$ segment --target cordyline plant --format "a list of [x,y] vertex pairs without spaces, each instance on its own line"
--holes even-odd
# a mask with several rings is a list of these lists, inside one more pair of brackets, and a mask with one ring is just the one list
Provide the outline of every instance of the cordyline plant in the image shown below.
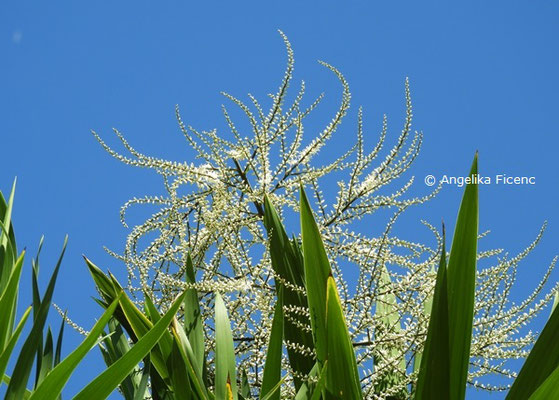
[[[81,344],[61,361],[62,329],[54,352],[52,335],[49,328],[44,347],[42,334],[64,250],[56,265],[43,298],[37,289],[38,257],[32,262],[33,302],[16,325],[16,302],[25,252],[18,256],[11,219],[14,190],[6,204],[0,191],[0,337],[0,388],[6,383],[5,399],[58,400],[68,379],[90,349],[102,341],[101,349],[108,367],[72,398],[76,400],[106,399],[117,386],[126,400],[157,399],[179,400],[206,399],[243,400],[253,398],[258,391],[260,400],[279,399],[286,376],[282,377],[282,361],[285,345],[293,370],[310,379],[294,381],[298,400],[313,400],[377,398],[380,392],[364,393],[354,351],[338,290],[320,233],[307,198],[301,187],[300,199],[302,243],[288,238],[277,213],[268,198],[264,199],[266,224],[272,232],[270,251],[273,269],[284,279],[275,283],[276,297],[271,332],[264,361],[262,381],[258,388],[251,387],[245,371],[239,370],[227,307],[218,291],[213,294],[215,312],[212,325],[215,329],[213,362],[208,358],[203,331],[203,317],[200,312],[200,295],[193,286],[179,294],[163,316],[146,293],[143,312],[137,308],[112,275],[106,275],[90,261],[86,261],[101,298],[96,301],[106,310]],[[444,234],[428,329],[416,384],[411,386],[409,393],[401,391],[390,398],[412,397],[416,399],[464,399],[469,362],[474,305],[478,226],[478,203],[477,184],[466,186],[447,266]],[[506,399],[544,400],[559,397],[559,310],[555,309],[510,390]],[[33,325],[20,351],[10,377],[5,371],[32,308],[34,312]],[[285,306],[294,306],[306,310],[311,322],[310,335],[283,311]],[[297,344],[312,350],[312,356],[288,350],[288,337],[292,337]],[[195,268],[190,257],[186,258],[186,282],[195,283]],[[26,389],[34,362],[37,368],[34,389]],[[304,283],[304,293],[295,289],[299,281]],[[477,155],[471,170],[472,177],[477,171]],[[179,322],[176,315],[182,307],[183,323]],[[101,333],[108,323],[109,334]]]
[[[155,399],[214,399],[243,400],[257,397],[263,400],[278,400],[295,389],[288,397],[298,400],[362,399],[384,397],[384,388],[370,391],[363,387],[358,368],[354,346],[351,340],[338,290],[320,233],[305,193],[301,188],[300,198],[302,243],[289,239],[276,211],[268,199],[264,199],[266,225],[273,229],[270,250],[273,269],[283,279],[275,282],[276,297],[271,330],[264,361],[262,379],[258,387],[251,387],[245,370],[239,368],[227,308],[219,292],[213,294],[215,314],[213,321],[215,343],[213,361],[206,355],[198,291],[192,286],[174,301],[183,301],[184,322],[173,319],[171,330],[165,332],[144,363],[136,378],[146,383],[148,373],[151,379],[151,396]],[[465,398],[473,322],[478,232],[478,189],[475,183],[466,187],[459,213],[448,264],[443,226],[443,240],[427,334],[418,372],[417,382],[409,388],[390,394],[388,398],[441,399],[461,400]],[[526,399],[539,400],[555,398],[559,395],[559,344],[557,332],[559,328],[559,311],[555,309],[507,396],[511,400]],[[89,269],[101,295],[100,304],[106,307],[118,300],[114,314],[113,333],[120,337],[124,327],[136,345],[121,348],[122,353],[105,356],[112,369],[118,358],[128,356],[162,319],[150,297],[146,293],[144,312],[137,308],[122,292],[120,285],[112,275],[106,275],[86,258]],[[283,311],[287,307],[303,309],[311,321],[310,333]],[[147,394],[145,384],[120,386],[126,399],[143,399]],[[282,386],[289,376],[282,377],[284,346],[294,377],[294,389]],[[189,256],[187,262],[187,282],[192,283],[195,269]],[[311,351],[307,354],[290,350],[289,342]],[[477,173],[477,155],[471,170],[471,177]],[[294,290],[303,281],[304,291]],[[105,339],[107,346],[115,339]],[[296,376],[309,376],[304,381]]]
[[[277,92],[271,95],[268,111],[249,93],[249,105],[228,93],[223,95],[246,116],[248,130],[235,122],[233,115],[226,106],[221,107],[230,132],[219,135],[216,130],[201,131],[184,123],[177,107],[176,117],[187,142],[196,153],[197,162],[173,162],[145,155],[131,146],[119,131],[115,131],[128,155],[116,151],[94,132],[95,137],[110,154],[126,164],[152,169],[162,177],[166,193],[162,196],[146,196],[128,201],[121,210],[121,222],[127,227],[126,211],[130,206],[147,204],[159,206],[158,211],[131,231],[122,254],[107,250],[126,265],[129,277],[125,290],[141,305],[149,297],[157,309],[165,311],[183,289],[195,288],[200,295],[200,308],[207,355],[215,351],[212,291],[221,292],[228,303],[236,357],[249,385],[262,385],[262,363],[272,330],[278,283],[285,285],[293,296],[304,299],[306,291],[304,282],[297,280],[291,282],[274,268],[268,249],[274,246],[274,231],[265,215],[265,198],[278,209],[278,218],[283,218],[288,211],[301,212],[297,198],[299,184],[310,188],[317,211],[316,220],[337,284],[365,395],[375,393],[379,398],[400,397],[416,382],[428,324],[442,239],[435,228],[426,223],[438,244],[432,248],[417,241],[394,236],[391,231],[398,218],[408,207],[426,202],[440,190],[440,186],[426,197],[405,197],[413,182],[413,177],[389,194],[381,189],[403,176],[419,153],[423,134],[411,131],[412,111],[409,84],[405,83],[406,115],[403,128],[394,145],[382,156],[389,127],[385,116],[377,145],[367,150],[362,108],[357,113],[356,140],[338,159],[324,165],[316,163],[317,155],[338,130],[349,109],[351,94],[345,78],[334,66],[320,62],[340,80],[342,88],[341,102],[331,121],[320,129],[312,128],[312,140],[304,141],[305,120],[318,106],[324,95],[304,106],[305,83],[293,97],[288,92],[293,76],[294,61],[292,47],[281,31],[287,50],[287,69]],[[558,287],[543,292],[557,259],[553,261],[531,295],[517,305],[512,302],[510,296],[518,265],[534,248],[542,236],[545,224],[532,244],[516,256],[510,257],[500,249],[477,252],[477,260],[487,264],[476,274],[473,316],[473,334],[469,356],[468,384],[488,390],[504,390],[511,385],[497,386],[485,383],[490,375],[514,379],[516,373],[508,369],[508,360],[526,357],[536,335],[522,328],[549,303]],[[307,308],[288,301],[281,309],[289,323],[310,337],[312,325]],[[354,231],[359,220],[372,218],[382,209],[394,210],[380,236]],[[288,356],[282,355],[282,368],[289,371],[282,393],[291,397],[299,385],[312,377],[291,365]],[[308,358],[307,367],[318,356],[313,347],[296,342],[286,331],[286,347],[289,354],[296,353]],[[337,181],[338,191],[324,193],[320,188],[345,173],[346,177]],[[189,256],[197,267],[195,275],[189,276],[187,260]],[[350,287],[343,275],[357,277],[355,286]],[[301,238],[293,238],[293,246],[299,245]],[[336,197],[331,205],[325,199]]]

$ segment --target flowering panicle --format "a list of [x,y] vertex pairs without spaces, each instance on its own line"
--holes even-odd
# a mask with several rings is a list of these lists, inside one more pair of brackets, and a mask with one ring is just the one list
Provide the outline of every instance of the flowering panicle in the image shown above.
[[[283,218],[290,212],[298,212],[297,192],[301,183],[312,191],[318,224],[337,279],[367,398],[384,398],[397,395],[417,378],[416,365],[426,336],[441,238],[434,227],[425,222],[436,241],[435,248],[393,235],[392,229],[399,217],[408,207],[425,203],[436,195],[442,186],[422,197],[407,197],[413,183],[413,176],[387,193],[379,190],[398,181],[418,156],[423,138],[422,132],[412,132],[412,107],[409,81],[405,81],[406,114],[402,130],[394,145],[381,157],[388,138],[388,118],[384,116],[377,143],[368,150],[362,107],[357,112],[356,140],[333,161],[323,165],[315,160],[347,116],[351,98],[349,84],[339,70],[323,61],[319,63],[334,74],[342,88],[341,100],[331,120],[308,142],[306,119],[320,104],[325,94],[320,95],[307,106],[303,106],[306,87],[303,81],[291,102],[288,94],[294,71],[294,54],[287,37],[280,32],[287,49],[287,67],[277,92],[270,95],[271,102],[268,109],[250,94],[248,104],[227,92],[222,95],[247,118],[249,133],[237,124],[229,108],[223,104],[222,109],[230,140],[215,130],[201,131],[184,123],[178,107],[175,111],[179,127],[196,156],[196,162],[173,162],[145,155],[131,146],[119,131],[113,130],[127,154],[118,153],[94,132],[94,136],[110,155],[129,165],[152,169],[162,177],[165,195],[134,198],[125,203],[121,210],[121,223],[127,227],[126,212],[132,206],[149,204],[158,208],[156,212],[131,229],[122,254],[110,253],[125,263],[129,277],[127,290],[139,301],[146,290],[161,309],[166,309],[179,291],[191,286],[199,291],[209,355],[213,348],[213,291],[223,292],[227,301],[240,368],[246,370],[251,384],[261,383],[263,361],[270,331],[275,302],[274,282],[281,280],[271,269],[267,237],[262,221],[264,213],[263,198],[267,194]],[[518,265],[536,245],[543,233],[543,228],[537,238],[525,251],[510,259],[500,250],[482,251],[478,258],[484,262],[497,258],[495,265],[479,270],[476,295],[474,334],[471,350],[470,384],[490,390],[501,389],[478,381],[490,375],[515,376],[507,367],[507,361],[525,355],[535,336],[532,332],[522,333],[521,328],[550,302],[553,293],[543,291],[555,263],[555,259],[532,295],[519,305],[511,304],[510,295]],[[356,222],[374,215],[383,208],[393,212],[380,235],[354,231]],[[285,306],[284,315],[303,330],[309,330],[308,310]],[[197,270],[197,284],[185,284],[184,277],[187,254],[191,255]],[[286,346],[302,354],[314,356],[315,351],[287,341]],[[349,274],[351,270],[356,279],[354,287],[347,282]],[[289,388],[282,388],[282,395],[293,395]],[[305,293],[304,288],[293,286],[288,289]],[[284,369],[290,371],[289,362],[284,358]]]

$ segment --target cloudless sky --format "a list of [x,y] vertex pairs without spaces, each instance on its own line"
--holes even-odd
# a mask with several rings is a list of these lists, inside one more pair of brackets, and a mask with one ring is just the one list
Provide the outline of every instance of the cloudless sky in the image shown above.
[[[522,265],[515,292],[519,299],[532,290],[559,249],[559,185],[557,116],[559,83],[558,74],[559,3],[551,1],[433,2],[322,1],[164,2],[133,1],[59,2],[3,1],[0,5],[0,128],[1,148],[0,189],[7,195],[14,177],[18,177],[14,218],[18,243],[33,254],[42,233],[46,236],[42,267],[43,280],[52,269],[65,234],[69,234],[69,244],[54,299],[77,323],[89,328],[102,311],[91,299],[95,292],[81,257],[81,253],[124,278],[123,266],[104,253],[102,246],[121,251],[128,231],[119,223],[118,209],[129,197],[164,193],[156,174],[121,164],[104,152],[89,132],[93,128],[112,144],[116,144],[110,128],[116,127],[142,152],[178,161],[194,161],[174,118],[174,104],[180,104],[184,120],[199,129],[223,128],[221,90],[243,98],[248,91],[262,99],[279,85],[285,65],[285,50],[277,29],[285,31],[295,50],[295,82],[305,79],[311,96],[325,90],[324,119],[306,133],[315,135],[333,114],[341,92],[335,77],[316,62],[319,58],[342,70],[352,89],[352,109],[326,152],[333,157],[354,139],[357,107],[364,106],[367,146],[375,145],[384,112],[389,116],[389,144],[395,143],[404,121],[404,78],[410,77],[414,108],[414,128],[425,132],[422,153],[407,176],[417,176],[411,193],[421,196],[429,191],[423,182],[425,175],[465,175],[477,148],[481,175],[535,176],[535,186],[495,185],[480,187],[480,231],[493,231],[479,248],[504,247],[513,255],[532,241],[545,219],[550,224],[540,245]],[[418,219],[424,219],[438,226],[442,217],[452,227],[463,189],[446,185],[438,197],[427,205],[413,209],[396,229],[409,239],[431,238]],[[96,349],[80,368],[66,389],[69,397],[104,368]],[[67,330],[66,353],[81,340],[78,334]],[[470,391],[470,398],[503,398],[502,394],[487,396]],[[31,265],[27,265],[23,285],[28,284]],[[59,320],[53,311],[51,323],[58,327]],[[537,320],[534,329],[541,329],[541,319]]]

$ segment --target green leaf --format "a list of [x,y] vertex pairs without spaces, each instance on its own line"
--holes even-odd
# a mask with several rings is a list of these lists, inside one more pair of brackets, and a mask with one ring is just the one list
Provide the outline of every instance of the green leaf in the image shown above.
[[[305,380],[302,384],[300,388],[298,389],[294,400],[308,400],[313,396],[316,391],[315,389],[316,385],[312,384],[309,380]],[[318,362],[316,362],[313,367],[310,371],[308,375],[309,378],[317,378],[321,379],[323,377],[320,375],[321,371],[325,371],[324,364],[320,370],[320,366]],[[325,360],[325,365],[327,362]]]
[[54,350],[52,334],[50,327],[47,330],[47,334],[44,348],[42,352],[40,367],[38,372],[36,381],[35,388],[40,384],[48,373],[52,370],[54,361]]
[[327,281],[326,314],[327,350],[327,358],[329,365],[327,372],[326,389],[339,398],[348,399],[363,399],[355,355],[344,316],[344,311],[338,293],[334,279],[331,275]]
[[184,293],[175,300],[175,301],[164,316],[122,357],[96,378],[74,397],[74,400],[95,400],[105,398],[117,387],[136,366],[140,362],[145,358],[167,330],[170,323],[174,317],[184,299],[185,295]]
[[320,400],[322,395],[322,393],[326,386],[327,377],[328,375],[327,374],[328,360],[326,360],[323,365],[322,369],[320,372],[319,379],[314,389],[314,391],[310,399],[311,400]]
[[[272,389],[281,379],[281,364],[283,344],[283,324],[284,320],[283,311],[283,289],[280,289],[278,298],[275,307],[267,353],[266,354],[266,358],[260,394],[261,398],[273,390]],[[277,391],[276,394],[271,396],[270,399],[275,400],[279,400],[281,392]]]
[[[17,252],[13,228],[11,222],[11,217],[13,205],[17,178],[14,180],[7,204],[0,192],[0,224],[3,228],[0,232],[0,292],[5,287],[11,272]],[[13,327],[13,321],[10,322],[9,329],[11,331]]]
[[286,377],[284,377],[276,384],[269,393],[260,399],[261,400],[270,400],[275,393],[278,392],[279,392],[280,388],[284,381],[285,381]]
[[529,400],[542,400],[555,399],[559,398],[559,365],[537,389],[530,397]]
[[6,393],[5,400],[20,400],[25,392],[27,383],[32,367],[35,353],[40,343],[43,329],[51,304],[52,297],[58,273],[66,247],[67,241],[67,236],[64,241],[62,251],[48,285],[30,333],[23,345],[18,358]]
[[178,344],[180,353],[185,363],[187,372],[192,382],[195,391],[199,398],[204,399],[210,397],[210,394],[208,393],[204,384],[204,379],[202,371],[197,364],[198,361],[196,357],[183,327],[179,325],[176,319],[173,322],[173,329],[172,329],[175,340]]
[[[110,278],[103,273],[103,271],[92,262],[84,256],[83,256],[89,271],[95,283],[97,290],[101,296],[102,301],[96,301],[106,309],[114,300],[123,288],[119,286],[121,285],[115,286],[118,282]],[[124,314],[120,306],[115,309],[114,315],[115,319],[119,322],[129,335],[133,342],[137,341],[137,337],[134,332]]]
[[[8,385],[11,381],[11,378],[7,375],[4,374],[0,383],[3,382]],[[29,390],[27,388],[23,394],[23,400],[28,400],[32,392]]]
[[[163,336],[158,344],[158,347],[160,350],[164,359],[167,359],[170,355],[172,351],[173,345],[173,340],[172,336],[170,332],[166,332]],[[144,298],[144,302],[146,306],[149,311],[148,315],[149,315],[153,324],[154,324],[160,320],[161,316],[152,301],[149,295],[145,292]]]
[[0,295],[0,349],[4,348],[9,340],[12,332],[12,322],[15,318],[15,314],[16,310],[15,305],[17,297],[18,289],[25,254],[25,250],[19,257],[14,265],[4,290]]
[[[7,205],[4,209],[3,215],[1,220],[5,228],[6,232],[10,232],[11,224],[11,214],[12,214],[15,191],[17,180],[15,177],[12,187]],[[0,246],[5,248],[9,240],[9,236],[10,235],[6,236],[3,231],[0,235]]]
[[[293,287],[305,288],[304,267],[303,258],[300,247],[295,239],[290,241],[276,211],[266,195],[264,201],[265,208],[264,223],[267,230],[270,246],[270,254],[272,267],[276,276],[275,282],[276,292],[279,296],[279,290],[283,289],[283,305],[292,306],[303,309],[308,309],[306,294],[293,289]],[[307,348],[314,348],[312,333],[302,329],[297,324],[304,326],[310,324],[309,319],[302,315],[294,314],[288,319],[284,317],[284,332],[285,340]],[[307,375],[316,363],[311,355],[302,354],[289,347],[287,352],[291,368],[300,375]],[[295,375],[294,380],[296,391],[304,383]],[[282,284],[283,280],[287,285]]]
[[243,369],[241,375],[241,394],[242,398],[246,400],[250,398],[251,394],[250,387],[247,374],[246,375],[246,370]]
[[443,242],[441,256],[436,280],[428,329],[427,337],[424,345],[414,397],[417,400],[444,399],[450,398],[450,348],[448,304],[447,273],[445,241],[445,230],[443,224]]
[[[532,395],[540,385],[550,377],[552,382],[557,382],[557,372],[556,370],[559,365],[559,340],[557,340],[557,334],[559,331],[559,308],[555,308],[552,315],[547,322],[535,344],[522,367],[507,396],[508,400],[526,399]],[[541,393],[547,393],[547,389],[543,388]],[[550,383],[546,383],[547,388]]]
[[[448,296],[449,308],[450,360],[450,399],[463,400],[465,395],[469,362],[474,310],[475,281],[477,252],[478,222],[478,186],[474,178],[472,183],[466,185],[456,223],[447,271]],[[476,177],[478,170],[477,152],[470,171],[470,177]]]
[[176,400],[188,400],[193,399],[193,394],[190,382],[188,378],[186,367],[180,352],[178,343],[174,340],[171,352],[167,359],[168,367],[170,372],[171,384],[174,396]]
[[25,311],[10,339],[0,354],[0,376],[3,376],[5,372],[13,350],[16,344],[27,319],[31,312],[31,305]]
[[[199,302],[198,293],[196,289],[187,289],[184,305],[184,328],[196,359],[199,370],[199,374],[202,376],[205,362],[205,354],[204,335],[203,324]],[[195,274],[190,252],[187,257],[186,268],[186,282],[190,284],[195,284]]]
[[[113,317],[108,322],[109,335],[103,332],[104,337],[103,342],[105,349],[99,347],[107,366],[111,365],[130,350],[131,347],[119,322]],[[123,381],[119,386],[119,388],[126,400],[134,400],[135,394],[137,394],[136,388],[140,383],[140,381],[143,376],[139,367],[136,367]]]
[[[433,293],[429,293],[431,294],[428,294],[424,302],[424,307],[423,307],[425,315],[430,316],[431,314],[432,309],[433,305]],[[420,368],[422,356],[422,351],[417,351],[414,357],[413,372],[418,372]],[[435,270],[433,266],[431,268],[431,272],[435,272]]]
[[326,358],[327,349],[326,342],[326,286],[328,278],[331,274],[331,269],[317,224],[314,219],[308,200],[302,187],[300,188],[300,214],[302,237],[302,242],[307,295],[311,320],[311,324],[314,340],[317,359],[321,364]]
[[[122,311],[124,320],[127,323],[131,330],[136,342],[151,330],[154,326],[152,323],[134,304],[127,296],[123,296],[120,301],[120,307]],[[165,334],[169,332],[164,331],[162,335],[166,338],[164,347],[166,351],[166,355],[162,353],[161,345],[154,348],[151,353],[151,361],[156,370],[164,381],[167,381],[170,377],[170,372],[167,367],[166,363],[166,359],[170,353],[172,345]],[[118,321],[122,324],[121,320]]]
[[64,328],[66,321],[66,311],[61,321],[61,325],[59,330],[59,334],[57,339],[57,343],[55,353],[54,366],[58,365],[59,364],[61,359],[62,343],[63,338]]
[[149,360],[149,356],[148,355],[144,361],[144,369],[142,372],[142,376],[138,386],[135,392],[135,394],[133,400],[144,400],[147,388],[147,386],[150,374],[150,366],[151,364]]
[[220,294],[216,292],[215,299],[215,333],[216,337],[215,376],[215,389],[216,398],[221,399],[229,399],[231,393],[234,400],[237,400],[236,369],[236,365],[234,347],[230,323],[225,305]]
[[93,327],[90,332],[80,345],[48,374],[37,387],[30,400],[53,400],[58,398],[74,370],[90,350],[99,343],[99,338],[105,325],[107,324],[117,306],[121,296],[120,294],[113,302]]

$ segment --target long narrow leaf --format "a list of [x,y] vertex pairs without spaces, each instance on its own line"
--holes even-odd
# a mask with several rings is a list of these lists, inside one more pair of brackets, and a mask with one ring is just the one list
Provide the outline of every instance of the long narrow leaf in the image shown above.
[[339,398],[359,400],[363,398],[355,355],[344,316],[344,311],[342,307],[334,279],[330,276],[327,282],[326,313],[327,353],[328,364],[326,386],[327,390]]
[[260,399],[261,400],[269,400],[280,390],[281,386],[285,380],[287,378],[285,377],[284,377],[276,384],[269,393]]
[[478,170],[478,161],[476,152],[470,172],[472,183],[466,185],[455,228],[447,271],[449,311],[450,355],[450,369],[451,389],[450,398],[454,400],[461,400],[465,398],[466,385],[469,363],[474,310],[475,280],[477,252],[478,222],[478,187],[476,179]]
[[556,369],[559,365],[559,340],[557,339],[559,330],[559,307],[557,307],[547,322],[539,337],[527,358],[512,386],[507,396],[507,400],[518,400],[528,398]]
[[529,400],[544,400],[555,399],[559,398],[559,365],[537,389],[530,397]]
[[188,338],[182,327],[178,323],[176,319],[173,322],[173,333],[176,341],[179,345],[179,350],[186,366],[187,372],[193,384],[194,389],[199,398],[204,399],[210,397],[208,392],[206,390],[204,383],[204,379],[201,368],[197,364],[198,360],[194,353]]
[[150,374],[150,367],[151,363],[149,361],[149,355],[144,361],[144,369],[142,372],[142,376],[138,386],[135,393],[133,400],[144,400],[147,388],[149,376]]
[[[280,290],[278,298],[276,303],[266,357],[260,395],[261,398],[270,392],[281,379],[281,364],[283,344],[283,323],[284,319],[283,312],[283,290]],[[272,400],[279,400],[280,396],[280,392],[278,391],[269,398]]]
[[[8,385],[10,384],[11,380],[11,378],[7,375],[4,374],[0,382],[0,383],[2,382]],[[27,388],[23,394],[23,400],[28,400],[31,395],[32,392],[29,390]]]
[[[187,293],[184,304],[184,327],[193,351],[200,369],[199,373],[202,375],[204,366],[205,358],[204,333],[203,324],[199,302],[198,293],[196,289],[187,289]],[[187,257],[186,268],[186,282],[190,284],[195,284],[195,272],[191,257],[189,252]]]
[[[124,316],[124,319],[137,339],[136,341],[141,338],[154,326],[149,320],[134,304],[127,296],[123,296],[120,301],[120,308]],[[162,352],[160,348],[162,346],[156,346],[152,351],[150,356],[154,367],[164,381],[170,378],[170,374],[166,364],[166,357]],[[167,356],[170,354],[172,343],[169,343],[168,338],[167,339],[164,348],[165,348]],[[166,337],[166,332],[163,332],[163,337]]]
[[31,397],[31,400],[53,400],[57,399],[74,370],[86,355],[99,341],[99,337],[104,327],[108,322],[118,304],[121,294],[113,302],[93,327],[87,336],[79,346],[49,373],[39,385]]
[[51,306],[51,301],[59,269],[65,252],[67,241],[67,236],[64,241],[62,251],[48,285],[38,313],[34,320],[34,323],[29,335],[24,343],[18,358],[6,393],[5,400],[20,400],[26,389],[26,385],[31,371],[36,350],[40,342],[44,325],[47,318],[48,312]]
[[6,345],[10,338],[12,331],[12,326],[11,321],[15,320],[15,304],[17,297],[19,284],[25,253],[23,251],[13,267],[4,291],[0,295],[0,350]]
[[[433,305],[433,293],[429,293],[431,294],[428,294],[425,300],[423,309],[425,314],[426,315],[430,317]],[[419,371],[421,364],[422,355],[422,351],[417,351],[415,354],[414,358],[413,371],[414,373]],[[434,267],[431,267],[433,272],[435,271]]]
[[[308,375],[309,379],[303,382],[297,392],[294,400],[309,400],[313,396],[314,390],[316,386],[310,381],[316,379],[320,379],[320,375],[324,368],[324,364],[320,370],[320,366],[317,361],[310,371]],[[327,361],[324,362],[327,363]]]
[[13,350],[18,340],[22,330],[31,312],[31,306],[26,309],[24,313],[6,346],[0,354],[0,376],[3,376],[5,372]]
[[132,347],[128,353],[127,353],[96,378],[74,397],[74,400],[94,400],[106,398],[146,356],[164,334],[179,308],[185,296],[183,292],[175,301],[164,316]]
[[446,399],[450,398],[450,349],[448,305],[447,273],[445,239],[445,230],[443,224],[443,242],[441,255],[433,297],[427,336],[425,342],[420,365],[418,378],[415,390],[415,400]]
[[320,400],[322,395],[323,390],[324,390],[326,385],[327,377],[328,360],[326,360],[323,365],[322,369],[320,372],[319,379],[315,386],[314,391],[310,399],[311,400]]
[[[307,297],[304,291],[294,290],[296,287],[304,289],[305,284],[303,256],[296,240],[290,241],[276,211],[266,195],[264,199],[265,211],[264,220],[270,244],[270,255],[272,267],[276,275],[275,284],[277,294],[283,289],[283,304],[288,307],[292,306],[301,309],[308,309]],[[284,332],[285,340],[305,348],[314,348],[312,333],[307,330],[301,329],[301,326],[309,325],[310,321],[305,315],[293,314],[288,318],[284,318]],[[303,353],[297,351],[290,346],[287,350],[289,362],[292,369],[296,374],[293,379],[297,392],[303,383],[299,376],[307,375],[313,367],[315,362],[311,354]]]
[[50,326],[47,330],[46,338],[42,354],[40,368],[38,368],[37,379],[36,378],[35,389],[42,382],[47,374],[52,370],[54,361],[54,349],[52,333]]
[[[103,333],[104,338],[103,343],[105,348],[99,347],[100,350],[107,366],[111,365],[129,351],[131,347],[119,322],[114,317],[109,320],[108,325],[109,334]],[[126,400],[133,400],[136,392],[136,387],[138,386],[143,375],[139,367],[136,367],[123,381],[119,386],[119,389],[124,396]]]
[[[11,224],[11,215],[12,213],[14,200],[16,183],[17,183],[17,178],[15,178],[12,187],[7,205],[4,212],[2,216],[2,222],[7,232],[10,232]],[[7,236],[2,232],[0,235],[0,246],[5,247],[9,240],[9,235]]]
[[250,398],[251,396],[251,392],[247,374],[245,370],[243,368],[241,375],[241,380],[240,395],[245,400]]
[[328,278],[331,274],[331,269],[317,224],[314,219],[311,208],[302,186],[300,192],[300,214],[304,263],[307,295],[311,320],[311,324],[314,340],[317,360],[322,363],[326,358],[327,347],[326,342],[326,287]]
[[220,294],[216,292],[215,301],[215,333],[216,337],[215,376],[215,393],[217,399],[228,399],[231,395],[233,400],[237,400],[236,367],[233,339],[226,308]]

